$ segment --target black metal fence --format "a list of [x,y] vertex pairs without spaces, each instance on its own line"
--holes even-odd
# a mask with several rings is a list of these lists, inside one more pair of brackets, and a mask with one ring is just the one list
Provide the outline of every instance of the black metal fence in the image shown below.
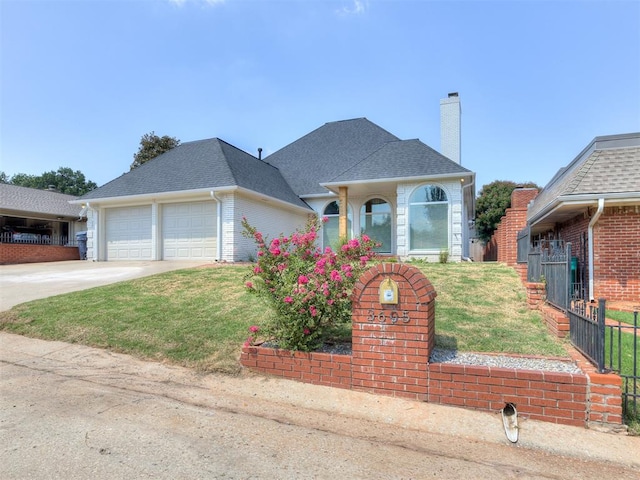
[[570,295],[570,271],[571,243],[567,243],[563,250],[562,248],[546,249],[542,250],[540,262],[541,268],[541,274],[546,284],[546,297],[548,302],[560,309],[566,312],[569,305]]
[[614,371],[619,374],[623,381],[622,390],[622,397],[623,413],[627,418],[632,417],[637,419],[640,414],[640,409],[638,405],[640,397],[640,374],[638,344],[638,339],[640,335],[640,325],[638,325],[638,311],[633,313],[633,324],[624,323],[620,321],[609,321],[605,327],[606,331],[604,337],[605,342],[604,369]]
[[628,417],[638,418],[640,411],[638,404],[640,397],[640,374],[638,345],[640,334],[640,326],[638,322],[638,312],[633,312],[633,324],[606,319],[606,303],[604,299],[600,299],[597,306],[582,300],[574,300],[570,302],[570,307],[567,311],[570,323],[570,341],[600,372],[612,371],[617,373],[623,379],[622,396],[623,416]]
[[530,227],[526,227],[519,231],[517,235],[517,263],[527,263],[530,246]]
[[[570,341],[600,372],[613,371],[620,375],[623,381],[623,413],[627,418],[640,418],[640,410],[638,406],[640,390],[638,339],[640,335],[640,327],[638,323],[638,312],[633,313],[633,324],[606,320],[606,300],[599,300],[597,305],[589,301],[586,285],[586,265],[580,267],[578,258],[571,255],[571,243],[563,244],[562,240],[541,240],[535,244],[531,243],[529,228],[518,232],[518,263],[527,262],[527,280],[531,282],[545,282],[546,301],[565,312],[569,318],[570,328]],[[586,258],[586,239],[582,244],[582,258]]]
[[571,302],[570,307],[567,311],[570,327],[570,339],[572,344],[595,365],[599,372],[603,372],[605,367],[604,361],[605,359],[605,300],[601,299],[597,306],[593,305],[581,300]]

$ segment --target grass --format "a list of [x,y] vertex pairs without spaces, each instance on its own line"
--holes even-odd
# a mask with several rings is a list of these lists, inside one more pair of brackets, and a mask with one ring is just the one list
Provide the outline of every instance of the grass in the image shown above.
[[[605,366],[618,372],[622,375],[628,377],[636,375],[640,372],[640,350],[637,352],[635,362],[633,357],[634,347],[634,342],[640,349],[640,340],[634,338],[634,334],[615,328],[606,327],[605,332]],[[635,435],[640,435],[640,410],[636,405],[636,412],[632,411],[634,407],[631,399],[628,399],[625,411],[625,422],[629,428],[629,432]],[[632,379],[628,378],[625,382],[623,378],[623,387],[628,394],[633,394],[634,383]],[[636,392],[640,393],[640,382],[636,381],[635,384]],[[610,317],[611,311],[607,310],[607,317]]]
[[539,313],[528,309],[525,291],[519,278],[512,268],[496,263],[425,263],[417,265],[434,286],[437,293],[436,304],[436,346],[464,351],[511,353],[550,356],[567,356],[566,351],[558,340],[548,334]]
[[264,306],[243,288],[243,279],[248,267],[229,266],[222,268],[186,269],[34,301],[15,307],[0,318],[0,329],[32,337],[78,343],[135,355],[142,358],[171,362],[204,371],[218,371],[232,373],[238,370],[237,351],[246,338],[248,327],[253,323],[259,323],[265,314]]
[[[173,363],[204,371],[235,373],[239,371],[238,357],[241,345],[247,339],[249,326],[262,324],[272,313],[260,299],[244,290],[244,278],[250,268],[246,266],[226,266],[215,268],[185,269],[34,301],[17,306],[8,312],[0,312],[0,329],[27,336],[78,343],[130,354],[143,358]],[[436,301],[436,343],[439,347],[481,352],[498,352],[558,356],[568,356],[561,343],[547,334],[539,315],[527,309],[524,290],[515,272],[508,267],[497,264],[434,264],[416,264],[433,283],[438,295]]]
[[[630,325],[634,325],[634,313],[632,312],[621,311],[609,309],[606,309],[606,317],[613,320],[622,322]],[[640,327],[640,313],[638,316],[638,324]]]

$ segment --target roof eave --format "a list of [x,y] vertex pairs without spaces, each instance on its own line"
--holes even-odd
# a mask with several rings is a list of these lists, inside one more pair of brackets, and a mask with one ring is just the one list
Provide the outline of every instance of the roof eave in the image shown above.
[[640,203],[640,192],[623,192],[621,193],[589,194],[559,196],[530,218],[528,219],[528,223],[532,226],[551,216],[561,208],[573,206],[578,207],[584,206],[597,205],[599,199],[610,200],[614,200],[617,205],[632,204],[636,204]]
[[109,205],[125,203],[133,203],[160,202],[177,198],[190,197],[199,197],[205,195],[209,196],[211,192],[221,193],[234,191],[239,188],[236,186],[225,186],[221,187],[217,187],[188,190],[183,190],[166,192],[143,194],[93,198],[87,198],[70,201],[69,203],[83,205],[92,204]]
[[267,195],[259,193],[253,190],[242,187],[237,187],[236,190],[237,191],[264,202],[271,203],[300,211],[307,213],[312,213],[313,211],[310,207],[306,206],[298,205]]
[[475,181],[475,174],[472,172],[461,172],[457,173],[452,173],[432,175],[398,177],[394,177],[360,180],[329,182],[319,183],[325,188],[330,189],[342,186],[359,185],[368,184],[372,185],[376,184],[394,182],[398,183],[419,182],[433,180],[440,180],[450,178],[472,178],[471,184]]

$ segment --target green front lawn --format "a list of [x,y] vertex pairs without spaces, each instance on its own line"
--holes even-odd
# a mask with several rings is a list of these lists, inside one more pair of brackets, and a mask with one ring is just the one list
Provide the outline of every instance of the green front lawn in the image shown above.
[[[143,358],[174,363],[203,371],[237,372],[239,351],[248,334],[248,326],[261,324],[272,312],[260,299],[244,290],[244,279],[250,267],[229,265],[209,268],[186,269],[30,302],[14,307],[10,312],[0,312],[0,329],[27,336],[78,343],[130,354]],[[436,342],[438,346],[468,351],[517,353],[556,356],[567,356],[561,342],[547,334],[538,313],[527,310],[524,288],[512,268],[493,263],[416,264],[432,282],[438,294],[436,301]]]

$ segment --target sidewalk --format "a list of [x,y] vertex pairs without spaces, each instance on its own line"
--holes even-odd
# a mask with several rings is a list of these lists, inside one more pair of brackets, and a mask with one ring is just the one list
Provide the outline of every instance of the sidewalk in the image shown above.
[[[200,374],[184,368],[139,360],[129,356],[79,345],[38,340],[0,332],[0,361],[6,364],[21,365],[37,371],[55,373],[62,383],[67,379],[86,379],[95,384],[114,386],[122,389],[157,395],[200,407],[222,409],[272,418],[293,423],[302,416],[310,422],[314,415],[319,415],[317,429],[328,418],[350,417],[404,429],[454,436],[469,441],[480,441],[504,446],[511,445],[506,438],[500,413],[488,413],[373,395],[366,393],[318,386],[246,373],[239,377],[210,374]],[[587,460],[605,461],[627,467],[640,468],[640,438],[552,424],[520,418],[519,442],[512,448],[543,450],[558,455]]]

